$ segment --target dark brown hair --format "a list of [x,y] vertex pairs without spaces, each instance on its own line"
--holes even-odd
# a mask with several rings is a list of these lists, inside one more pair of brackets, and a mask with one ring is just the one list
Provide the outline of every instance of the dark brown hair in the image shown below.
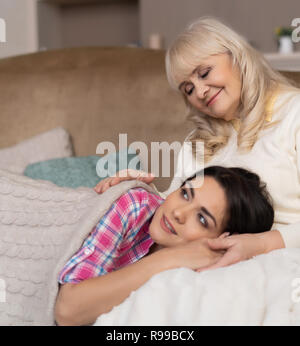
[[274,212],[272,200],[266,188],[266,184],[262,182],[258,175],[243,168],[233,167],[228,168],[219,166],[210,166],[192,176],[185,181],[182,185],[183,186],[187,180],[192,180],[200,175],[209,176],[215,179],[220,185],[224,189],[227,201],[227,221],[224,232],[237,233],[258,233],[270,230],[274,221]]

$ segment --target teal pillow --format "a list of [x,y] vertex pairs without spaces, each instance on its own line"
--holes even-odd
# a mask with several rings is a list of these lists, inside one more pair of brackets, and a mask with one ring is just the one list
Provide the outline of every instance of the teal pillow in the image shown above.
[[65,158],[53,159],[28,165],[24,171],[24,175],[34,179],[50,181],[59,186],[64,187],[76,188],[81,186],[86,187],[92,187],[96,186],[98,182],[107,177],[114,175],[117,171],[128,168],[136,169],[140,170],[140,161],[138,155],[135,153],[130,153],[126,150],[100,157],[96,156],[67,157]]

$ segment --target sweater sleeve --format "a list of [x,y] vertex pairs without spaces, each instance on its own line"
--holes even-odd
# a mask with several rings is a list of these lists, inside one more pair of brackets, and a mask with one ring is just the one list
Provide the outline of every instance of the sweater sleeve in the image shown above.
[[280,233],[283,239],[286,248],[300,248],[300,221],[299,223],[295,223],[287,225],[280,225],[275,228],[280,232]]
[[[281,224],[282,225],[277,225],[275,229],[279,231],[282,237],[287,248],[300,248],[300,222],[295,222],[297,223],[293,223],[285,225]],[[291,123],[291,127],[289,131],[294,132],[294,137],[292,143],[293,148],[291,148],[291,152],[295,150],[296,154],[296,162],[297,167],[298,179],[300,185],[300,102],[293,104],[294,117]],[[300,198],[300,196],[297,197]],[[299,217],[300,220],[300,214]]]

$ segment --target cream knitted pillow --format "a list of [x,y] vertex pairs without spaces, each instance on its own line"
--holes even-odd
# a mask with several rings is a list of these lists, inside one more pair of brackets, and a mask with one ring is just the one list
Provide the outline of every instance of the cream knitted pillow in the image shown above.
[[23,174],[24,170],[30,164],[41,161],[45,161],[51,159],[73,156],[73,151],[69,135],[67,131],[61,127],[58,127],[46,132],[35,136],[19,143],[13,146],[2,149],[0,149],[0,168],[19,174]]
[[149,191],[154,192],[151,187],[138,181],[128,181],[120,183],[100,195],[90,188],[81,188],[73,189],[59,187],[49,182],[34,180],[24,176],[11,173],[0,169],[0,325],[54,325],[54,316],[53,311],[58,288],[58,275],[65,263],[80,247],[93,228],[115,200],[128,189],[141,186]]

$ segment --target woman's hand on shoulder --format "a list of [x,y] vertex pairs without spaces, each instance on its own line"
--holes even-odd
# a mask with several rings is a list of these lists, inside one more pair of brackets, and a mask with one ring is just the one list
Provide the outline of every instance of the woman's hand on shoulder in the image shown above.
[[118,184],[123,181],[132,180],[139,180],[147,184],[149,184],[154,180],[155,176],[150,173],[145,172],[131,169],[125,169],[127,170],[122,170],[117,173],[116,176],[106,178],[101,181],[94,187],[94,191],[95,191],[100,194],[105,192],[108,189],[113,186]]

